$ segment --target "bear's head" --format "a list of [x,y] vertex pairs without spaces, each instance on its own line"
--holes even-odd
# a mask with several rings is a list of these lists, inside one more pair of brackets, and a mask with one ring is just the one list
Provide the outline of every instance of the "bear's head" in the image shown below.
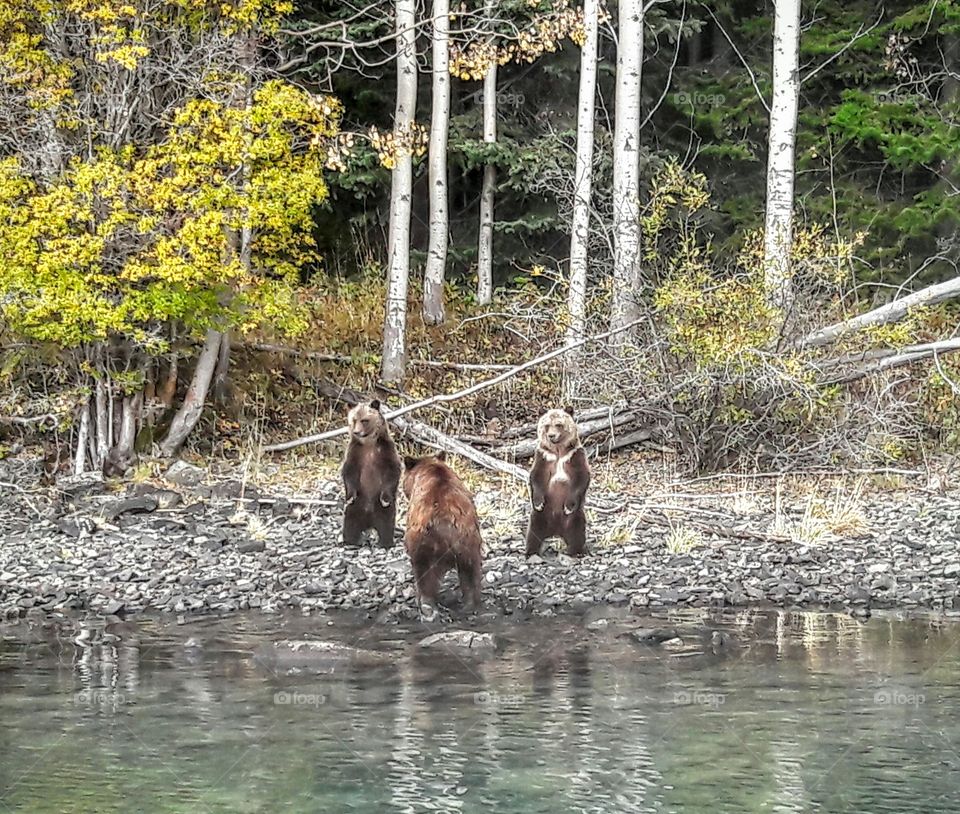
[[355,406],[349,411],[347,418],[347,424],[351,439],[363,444],[375,442],[380,436],[387,433],[386,422],[380,410],[380,401],[373,400],[368,403],[362,403]]
[[537,436],[539,445],[544,449],[560,455],[579,446],[580,442],[578,431],[573,415],[573,409],[569,407],[565,409],[551,409],[542,415],[538,422]]
[[445,469],[446,451],[441,451],[434,455],[418,458],[404,455],[404,466],[403,489],[405,495],[409,498],[414,485],[418,478],[431,473],[435,473],[437,469]]

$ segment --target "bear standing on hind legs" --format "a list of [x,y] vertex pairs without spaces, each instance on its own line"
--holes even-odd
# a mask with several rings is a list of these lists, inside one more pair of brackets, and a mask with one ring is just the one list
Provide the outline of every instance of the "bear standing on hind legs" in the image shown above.
[[473,497],[453,470],[445,464],[445,453],[423,458],[405,457],[404,493],[409,500],[405,541],[415,578],[418,597],[423,602],[434,604],[442,577],[448,571],[456,567],[464,603],[475,609],[479,607],[482,572],[482,541]]
[[357,546],[364,531],[371,528],[376,529],[380,545],[385,548],[392,546],[394,539],[397,494],[401,471],[401,463],[384,418],[380,411],[380,401],[374,400],[366,404],[358,404],[349,411],[347,421],[350,437],[344,461],[341,469],[346,495],[343,523],[343,543],[348,546]]
[[554,536],[560,536],[566,544],[568,556],[581,557],[586,553],[586,520],[584,508],[585,498],[591,475],[585,452],[581,444],[572,409],[550,409],[539,419],[537,431],[538,444],[529,478],[532,508],[526,539],[526,556],[538,554],[545,539]]

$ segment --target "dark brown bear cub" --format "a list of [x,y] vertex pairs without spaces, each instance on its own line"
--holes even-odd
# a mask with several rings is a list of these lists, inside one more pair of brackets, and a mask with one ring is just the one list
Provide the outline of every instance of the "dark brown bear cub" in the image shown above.
[[350,438],[341,471],[346,491],[346,500],[343,522],[343,541],[346,546],[358,546],[362,533],[371,528],[376,530],[380,545],[386,548],[393,545],[397,494],[401,471],[401,463],[384,418],[381,413],[379,401],[374,400],[366,404],[359,404],[349,411],[347,421]]
[[404,492],[409,501],[405,542],[410,559],[420,600],[435,603],[440,581],[447,571],[456,567],[464,603],[475,607],[479,606],[482,571],[481,539],[478,520],[472,496],[455,472],[444,463],[445,456],[442,452],[435,456],[423,458],[405,458]]
[[591,475],[585,452],[581,444],[572,410],[550,409],[538,421],[538,444],[529,478],[532,508],[527,535],[526,551],[527,557],[540,552],[543,541],[557,535],[565,541],[568,555],[576,557],[584,556],[586,548],[586,520],[584,508],[585,498]]

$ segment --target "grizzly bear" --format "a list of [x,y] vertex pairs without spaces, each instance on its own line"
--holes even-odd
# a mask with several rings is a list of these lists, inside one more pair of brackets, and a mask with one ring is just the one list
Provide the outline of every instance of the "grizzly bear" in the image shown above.
[[581,444],[572,409],[549,409],[539,420],[537,430],[538,444],[529,478],[532,508],[526,539],[526,556],[539,553],[543,542],[549,537],[558,536],[565,540],[568,556],[582,557],[586,550],[586,522],[584,505],[591,474],[585,452]]
[[401,463],[378,401],[355,405],[348,413],[347,421],[350,437],[341,471],[345,487],[346,499],[343,521],[343,543],[348,546],[358,546],[362,533],[371,528],[376,530],[380,545],[385,548],[392,546],[394,539],[397,494],[401,472]]
[[418,596],[422,602],[435,603],[440,581],[447,571],[456,567],[464,603],[475,608],[479,606],[482,571],[481,538],[478,519],[472,496],[458,476],[445,462],[445,454],[441,452],[434,456],[404,459],[405,471],[403,489],[409,501],[405,542],[414,574]]

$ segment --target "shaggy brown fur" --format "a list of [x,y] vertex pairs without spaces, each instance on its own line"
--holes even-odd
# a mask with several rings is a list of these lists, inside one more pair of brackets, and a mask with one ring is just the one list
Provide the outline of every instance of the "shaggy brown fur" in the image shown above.
[[346,546],[358,546],[362,533],[371,528],[376,529],[380,545],[385,548],[393,545],[396,514],[396,502],[401,470],[401,463],[386,423],[380,411],[380,401],[374,400],[366,404],[359,404],[349,411],[347,421],[350,437],[341,471],[346,493],[346,502],[343,521],[343,541]]
[[530,473],[530,486],[532,509],[527,533],[526,550],[527,557],[540,552],[543,541],[554,535],[564,539],[569,556],[581,557],[586,553],[586,519],[584,509],[585,498],[591,475],[586,456],[580,441],[572,410],[550,409],[538,421],[538,446]]
[[435,602],[440,582],[446,572],[456,567],[464,603],[479,607],[482,572],[482,542],[473,497],[453,470],[443,462],[446,456],[442,453],[424,458],[405,458],[404,492],[409,501],[405,542],[414,573],[418,594],[422,601]]

